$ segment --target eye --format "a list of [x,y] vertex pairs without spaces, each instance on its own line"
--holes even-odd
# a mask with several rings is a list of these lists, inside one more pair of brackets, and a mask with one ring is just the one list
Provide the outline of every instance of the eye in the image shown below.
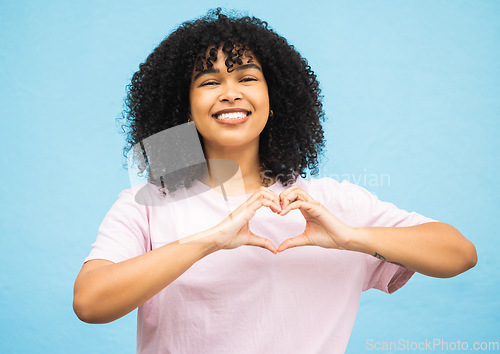
[[247,82],[256,81],[258,80],[254,77],[245,77],[241,79],[240,82]]
[[219,82],[212,80],[208,80],[210,81],[206,81],[200,84],[200,87],[206,86],[217,85],[218,83]]

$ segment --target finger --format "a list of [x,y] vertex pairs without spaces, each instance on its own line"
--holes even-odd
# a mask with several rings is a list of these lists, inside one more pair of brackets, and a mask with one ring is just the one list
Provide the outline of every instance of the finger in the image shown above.
[[252,233],[253,234],[250,234],[247,241],[244,245],[248,245],[260,247],[267,249],[273,253],[273,254],[277,254],[277,250],[274,244],[268,239],[256,235]]
[[277,250],[277,252],[281,252],[287,249],[297,247],[303,246],[314,245],[313,244],[305,234],[303,234],[287,239],[280,244]]
[[255,212],[263,206],[268,207],[274,212],[278,214],[282,211],[281,205],[278,204],[278,200],[271,200],[266,198],[268,197],[264,196],[261,196],[261,198],[257,199],[250,203],[246,205],[248,209],[252,214],[252,217],[255,213]]
[[258,209],[263,206],[268,207],[274,212],[279,214],[282,210],[281,205],[279,205],[277,200],[271,200],[264,198],[263,198],[253,202],[258,206],[257,209]]
[[281,193],[279,197],[283,209],[287,207],[290,204],[298,200],[309,201],[313,200],[306,192],[299,187],[295,185]]
[[247,214],[245,213],[250,212],[249,217],[253,217],[255,213],[260,207],[265,206],[270,207],[273,212],[278,213],[282,211],[277,195],[261,189],[256,192],[237,208],[231,213],[231,217],[238,215]]
[[293,202],[283,209],[279,215],[281,216],[285,216],[287,214],[292,210],[300,209],[302,211],[310,212],[313,207],[314,209],[314,203],[298,200],[294,202]]
[[248,200],[250,202],[260,198],[263,195],[265,195],[269,197],[269,199],[275,199],[279,200],[279,196],[273,191],[265,187],[260,187],[257,191],[250,196]]
[[248,199],[247,204],[251,209],[254,212],[262,206],[270,207],[272,211],[276,213],[280,213],[282,209],[280,204],[278,195],[271,191],[266,189],[267,190],[261,190],[257,192]]
[[278,194],[277,194],[273,191],[267,187],[261,187],[260,189],[264,192],[269,194],[273,196],[273,197],[278,199],[279,201],[279,197]]
[[291,200],[295,199],[296,197],[297,190],[301,188],[296,185],[294,185],[281,193],[280,192],[279,198],[281,203],[283,207],[286,207],[290,201]]
[[264,196],[268,199],[272,200],[278,207],[279,205],[280,212],[281,210],[281,205],[279,197],[275,192],[267,188],[263,187],[262,187],[263,189],[261,193]]

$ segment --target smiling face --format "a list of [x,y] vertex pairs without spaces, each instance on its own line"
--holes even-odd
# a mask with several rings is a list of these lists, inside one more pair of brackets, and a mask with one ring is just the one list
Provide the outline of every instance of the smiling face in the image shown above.
[[198,131],[203,137],[205,149],[218,149],[242,147],[258,147],[259,137],[267,122],[269,114],[269,102],[268,89],[260,63],[250,52],[248,56],[242,57],[242,64],[234,66],[229,73],[225,64],[226,55],[219,49],[216,61],[212,68],[199,72],[194,70],[190,87],[190,105],[191,117],[195,124]]

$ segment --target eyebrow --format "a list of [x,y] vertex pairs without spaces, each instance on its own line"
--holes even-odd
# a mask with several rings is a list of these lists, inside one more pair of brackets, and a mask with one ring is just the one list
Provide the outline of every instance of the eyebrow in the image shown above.
[[[262,68],[259,66],[255,64],[251,63],[248,64],[240,65],[235,68],[234,71],[242,71],[248,69],[256,69],[262,72]],[[200,72],[196,74],[193,80],[194,81],[198,79],[200,77],[207,74],[220,73],[219,69],[210,68]]]

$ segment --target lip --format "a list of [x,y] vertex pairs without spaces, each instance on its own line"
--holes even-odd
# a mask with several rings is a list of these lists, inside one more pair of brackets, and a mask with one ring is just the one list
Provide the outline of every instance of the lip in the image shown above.
[[[213,114],[212,117],[216,122],[220,124],[231,125],[236,125],[241,124],[245,122],[249,119],[252,114],[251,112],[245,109],[237,108],[233,108],[229,109],[226,109],[220,110]],[[247,114],[244,118],[239,119],[225,120],[217,120],[215,117],[221,114],[226,113],[234,113],[237,112],[243,112]]]

